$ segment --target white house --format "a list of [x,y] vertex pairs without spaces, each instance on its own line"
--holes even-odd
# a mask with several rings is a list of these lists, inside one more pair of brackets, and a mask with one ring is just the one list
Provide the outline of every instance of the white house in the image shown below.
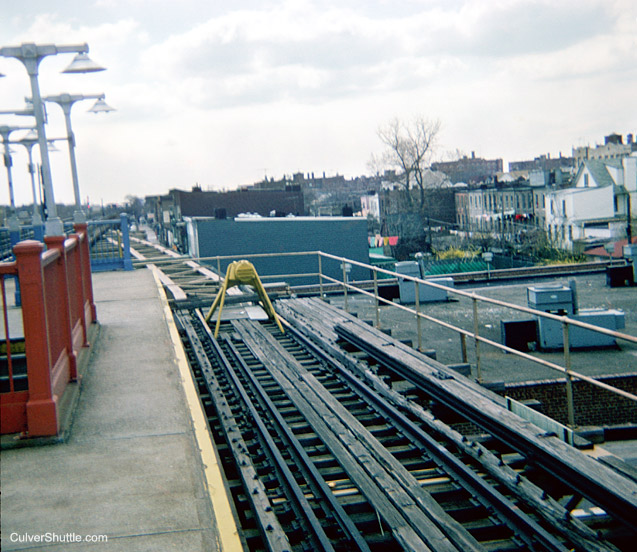
[[374,193],[372,194],[364,195],[360,197],[361,205],[361,214],[364,218],[370,216],[377,220],[380,220],[380,198],[378,193]]
[[612,239],[625,237],[628,205],[634,218],[637,212],[637,153],[622,158],[602,160],[585,160],[580,166],[573,187],[549,191],[544,195],[545,228],[551,237],[556,240],[559,246],[568,249],[573,249],[573,241],[595,237]]

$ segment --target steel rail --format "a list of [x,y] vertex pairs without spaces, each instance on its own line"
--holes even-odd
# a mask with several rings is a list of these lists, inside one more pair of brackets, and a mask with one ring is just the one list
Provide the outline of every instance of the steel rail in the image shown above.
[[[281,415],[255,376],[245,363],[239,352],[230,339],[226,335],[224,342],[240,365],[245,375],[259,394],[270,416],[272,421],[276,423],[278,432],[283,435],[303,464],[304,469],[311,475],[314,485],[319,491],[323,499],[328,502],[343,532],[348,535],[351,543],[355,545],[357,550],[369,552],[369,547],[359,531],[349,516],[342,507],[306,452],[303,447]],[[222,353],[219,346],[215,344],[215,349]]]
[[[435,419],[433,415],[420,406],[414,404],[398,392],[392,389],[359,360],[350,357],[342,350],[316,333],[318,325],[295,316],[293,310],[289,318],[282,317],[281,321],[288,329],[288,335],[293,335],[308,348],[320,355],[326,355],[330,362],[336,361],[336,366],[355,387],[362,387],[363,392],[371,394],[379,394],[392,409],[395,404],[413,415],[427,426],[428,430],[439,434],[459,450],[471,457],[484,469],[540,515],[568,540],[579,546],[581,550],[600,552],[617,552],[616,548],[609,543],[600,542],[599,536],[580,521],[571,517],[568,510],[550,497],[540,488],[507,466],[488,449],[477,443],[473,443],[443,422]],[[422,433],[422,429],[416,427],[417,432]],[[428,439],[429,433],[425,433]]]
[[[384,365],[396,370],[401,376],[456,412],[460,413],[470,421],[483,428],[500,439],[513,449],[531,458],[545,469],[588,498],[628,526],[637,529],[637,490],[633,496],[626,487],[631,482],[611,471],[602,470],[600,466],[590,465],[586,473],[579,472],[557,453],[558,441],[554,443],[555,450],[551,451],[540,445],[536,435],[532,439],[529,430],[513,429],[504,419],[512,414],[498,406],[485,403],[474,404],[467,394],[468,388],[458,385],[454,386],[456,393],[452,393],[437,384],[433,375],[418,374],[412,367],[416,360],[414,356],[408,356],[394,347],[384,347],[368,335],[365,339],[343,324],[338,324],[336,330],[339,336],[353,344]],[[605,484],[600,483],[601,475],[600,471],[604,471]],[[455,381],[445,376],[446,381]]]
[[231,409],[229,403],[220,391],[220,386],[214,374],[212,367],[194,327],[185,317],[177,315],[178,321],[180,325],[186,333],[193,349],[193,353],[199,362],[204,380],[210,396],[219,414],[219,420],[229,446],[231,450],[246,492],[246,497],[252,504],[252,510],[257,520],[262,538],[272,552],[289,552],[291,548],[288,538],[272,509],[264,485],[259,478],[257,470],[247,452],[248,450]]
[[[250,333],[241,332],[241,337],[244,343],[261,363],[270,364],[269,371],[277,376],[277,380],[287,396],[303,414],[306,420],[346,471],[348,477],[356,487],[367,499],[375,510],[383,517],[393,536],[405,550],[417,552],[444,550],[448,552],[461,550],[456,547],[430,522],[425,521],[424,514],[397,484],[391,473],[375,462],[355,438],[351,438],[344,424],[335,417],[327,414],[320,401],[313,397],[307,386],[298,387],[301,381],[296,378],[290,379],[288,363],[280,358],[275,349],[269,347],[266,353],[264,346]],[[236,320],[232,325],[239,331]],[[251,327],[240,328],[249,332]]]
[[391,419],[396,426],[416,444],[426,450],[446,472],[458,481],[486,507],[493,507],[506,522],[518,530],[518,535],[532,548],[539,543],[548,550],[568,552],[568,548],[522,511],[494,487],[488,484],[477,474],[459,460],[439,443],[410,421],[393,406],[371,389],[337,361],[315,347],[308,341],[305,346],[311,347],[336,369],[354,389],[380,412]]
[[[208,335],[210,343],[227,376],[234,386],[236,392],[243,402],[270,454],[274,459],[277,469],[281,474],[286,486],[312,530],[311,535],[306,530],[306,537],[313,541],[313,545],[327,552],[333,552],[334,549],[322,526],[299,485],[270,434],[263,419],[242,384],[229,360],[212,336]],[[204,332],[207,327],[205,321],[200,319]],[[243,368],[249,370],[244,364]]]
[[[276,423],[278,433],[283,436],[292,447],[298,457],[302,462],[306,470],[311,476],[315,487],[320,493],[324,500],[329,503],[338,522],[344,532],[356,546],[358,550],[369,552],[369,547],[352,521],[338,502],[298,440],[266,393],[254,374],[246,364],[240,353],[230,339],[226,336],[223,341],[231,352],[244,375],[256,391],[272,422]],[[282,462],[292,481],[298,487],[285,462],[269,435],[261,417],[252,403],[232,364],[215,339],[201,312],[197,310],[196,315],[216,354],[221,361],[228,375],[245,402],[249,406],[253,419],[258,423],[264,437],[268,439],[268,445],[273,446],[276,453],[277,462]],[[299,488],[295,493],[307,506],[314,523],[319,523]],[[317,534],[322,542],[327,538],[322,528],[319,524]]]
[[[482,343],[488,344],[494,347],[556,371],[587,382],[593,385],[629,399],[637,402],[637,395],[628,392],[595,379],[573,370],[568,370],[564,367],[509,347],[464,329],[399,304],[394,303],[365,290],[324,275],[323,278],[367,296],[386,304],[432,322]],[[485,301],[497,305],[527,313],[541,316],[622,339],[630,342],[637,343],[637,337],[610,330],[575,320],[565,316],[561,316],[507,303],[475,294],[463,292],[433,283],[426,284],[448,290],[472,299]],[[426,281],[405,276],[405,279],[410,279],[422,283]]]
[[[571,325],[594,331],[628,341],[633,343],[637,343],[637,337],[590,324],[573,319],[566,316],[558,315],[518,305],[479,295],[474,292],[466,292],[419,278],[381,270],[401,279],[415,282],[419,284],[431,286],[472,300],[478,300],[487,303],[507,308],[532,315],[546,318],[560,322],[566,322]],[[343,281],[323,275],[323,278],[338,284],[341,286],[375,298],[375,295],[351,284],[345,283]],[[416,311],[394,304],[394,306],[402,308],[416,314]],[[357,263],[362,266],[366,266],[361,263]],[[392,302],[384,301],[390,304]]]
[[362,468],[372,485],[382,490],[382,507],[376,506],[383,515],[394,509],[404,519],[423,542],[437,551],[450,550],[482,550],[481,546],[468,530],[450,516],[416,480],[400,462],[335,398],[317,381],[315,377],[276,342],[275,338],[256,324],[238,320],[232,324],[253,353],[262,363],[269,364],[273,374],[278,373],[277,379],[287,382],[286,394],[304,414],[314,429],[325,440],[326,444],[342,462],[349,456],[347,463],[350,479],[358,481],[364,494],[366,485],[357,473]]

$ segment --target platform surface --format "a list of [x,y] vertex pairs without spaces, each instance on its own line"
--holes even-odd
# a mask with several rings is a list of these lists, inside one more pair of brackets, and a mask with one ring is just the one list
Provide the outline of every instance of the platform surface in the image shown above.
[[[220,549],[220,529],[227,520],[216,521],[189,405],[179,372],[162,302],[152,272],[144,269],[128,272],[108,272],[93,275],[94,291],[100,328],[82,377],[79,401],[66,442],[45,446],[8,449],[1,452],[1,490],[2,550],[89,551],[215,551]],[[69,543],[69,538],[98,540],[104,534],[108,541]]]

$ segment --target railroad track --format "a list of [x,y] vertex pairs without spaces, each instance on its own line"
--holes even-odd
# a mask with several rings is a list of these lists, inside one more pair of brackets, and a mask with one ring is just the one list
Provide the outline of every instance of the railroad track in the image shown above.
[[171,299],[179,301],[187,301],[191,304],[198,305],[208,304],[212,302],[219,288],[219,279],[216,273],[186,257],[180,255],[157,244],[152,244],[144,239],[139,235],[131,235],[131,253],[135,260],[135,264],[139,266],[153,265],[158,263],[160,277]]
[[[414,386],[357,348],[345,347],[342,353],[331,354],[317,345],[325,336],[304,337],[285,316],[287,331],[283,336],[273,324],[241,320],[223,324],[219,340],[214,340],[199,310],[182,310],[175,314],[217,444],[221,446],[239,520],[244,520],[247,549],[258,550],[628,550],[636,531],[632,517],[636,506],[630,483],[572,448],[567,454],[551,437],[541,437],[556,446],[556,455],[571,455],[578,468],[595,472],[608,486],[621,485],[625,501],[620,512],[578,516],[576,510],[588,490],[566,483],[564,473],[558,475],[494,435],[469,426],[475,423],[466,418],[451,424],[436,418],[422,396],[416,398]],[[480,389],[481,402],[489,401],[488,392]],[[469,432],[459,433],[453,426],[468,426]],[[617,495],[596,499],[613,503]],[[300,320],[310,326],[306,313]],[[462,382],[470,391],[474,384]]]
[[281,299],[275,303],[286,330],[283,335],[273,323],[242,319],[224,322],[216,341],[188,289],[187,301],[173,301],[174,314],[225,473],[246,550],[424,551],[505,550],[566,550],[597,551],[632,550],[637,533],[637,484],[508,412],[500,397],[319,299]]

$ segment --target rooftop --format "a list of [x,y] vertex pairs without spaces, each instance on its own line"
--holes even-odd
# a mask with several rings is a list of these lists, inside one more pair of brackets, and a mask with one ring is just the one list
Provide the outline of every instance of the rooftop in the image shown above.
[[[607,287],[604,273],[569,278],[576,281],[579,309],[617,309],[625,314],[625,328],[620,332],[637,336],[637,294],[632,287]],[[571,354],[572,370],[591,376],[599,376],[637,373],[637,344],[623,342],[614,347],[573,350]],[[560,379],[562,374],[487,346],[481,345],[482,379],[493,382],[515,382]],[[445,364],[462,364],[462,353],[458,334],[432,322],[422,321],[422,349],[435,351],[437,360]],[[522,282],[501,283],[469,287],[461,287],[462,291],[474,291],[479,295],[522,306],[527,307],[527,287],[536,285],[557,284],[569,285],[566,278]],[[449,301],[422,304],[422,313],[473,332],[473,309],[471,300],[451,295]],[[531,319],[530,315],[495,305],[480,303],[478,316],[479,322],[479,335],[501,343],[501,321]],[[412,341],[415,347],[418,341],[416,323],[412,314],[384,305],[381,309],[381,327],[392,332],[396,339]],[[358,295],[348,297],[349,310],[364,319],[375,320],[373,301],[364,296]],[[532,351],[534,356],[562,365],[564,356],[563,351]],[[472,341],[467,339],[468,358],[475,378],[475,355]],[[343,305],[343,297],[334,297],[331,301],[337,305]]]

